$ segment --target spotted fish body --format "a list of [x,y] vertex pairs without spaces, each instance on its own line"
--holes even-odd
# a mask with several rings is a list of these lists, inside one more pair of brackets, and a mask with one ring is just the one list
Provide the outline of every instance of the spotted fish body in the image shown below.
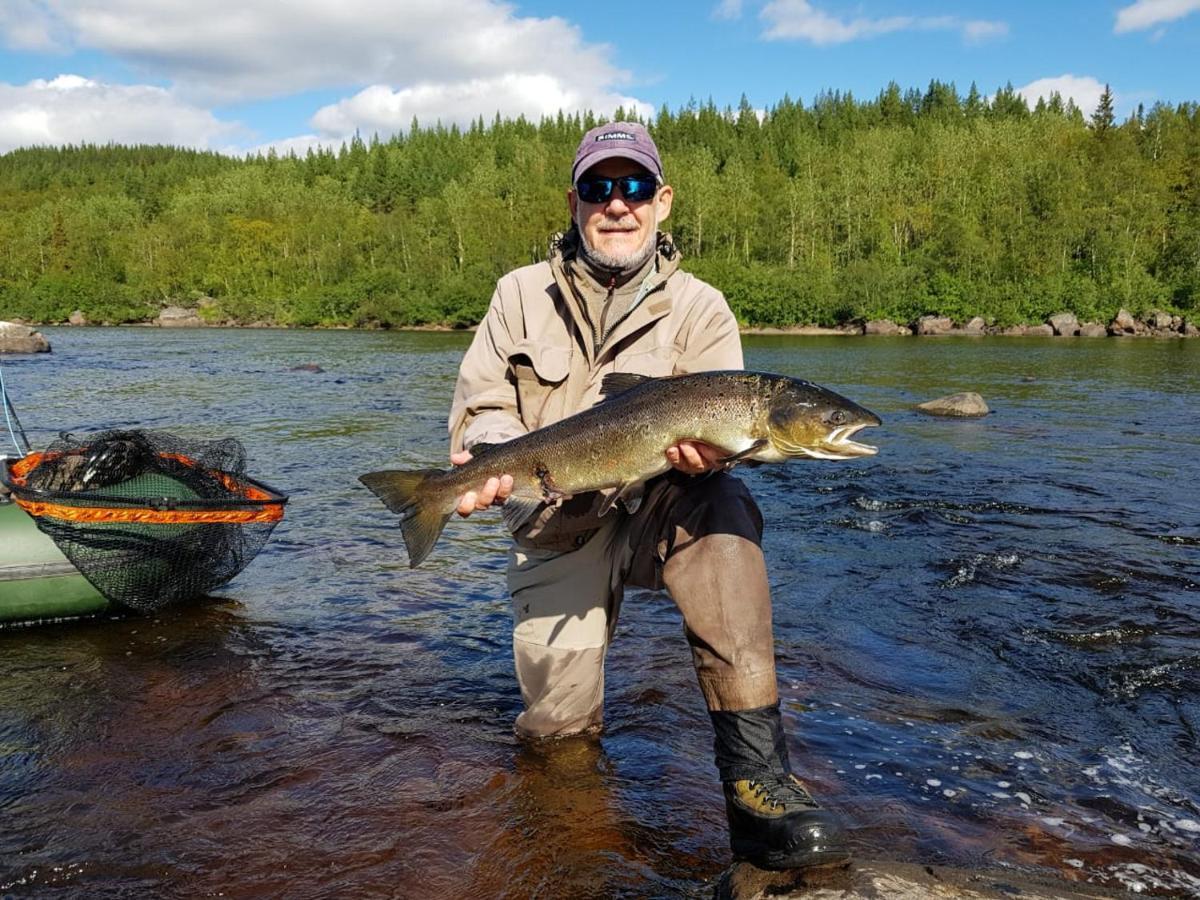
[[399,515],[411,566],[416,566],[427,556],[463,492],[481,489],[488,479],[505,473],[513,477],[513,491],[504,506],[504,517],[511,527],[519,526],[542,503],[585,492],[614,488],[604,512],[628,489],[670,469],[664,450],[684,440],[698,441],[723,450],[729,464],[744,460],[778,462],[797,457],[843,459],[874,454],[875,448],[849,440],[860,429],[880,424],[877,416],[845,398],[812,382],[766,373],[725,370],[659,378],[620,374],[607,376],[602,384],[606,399],[594,407],[500,445],[473,448],[473,458],[467,464],[447,470],[387,471],[366,474],[359,479]]

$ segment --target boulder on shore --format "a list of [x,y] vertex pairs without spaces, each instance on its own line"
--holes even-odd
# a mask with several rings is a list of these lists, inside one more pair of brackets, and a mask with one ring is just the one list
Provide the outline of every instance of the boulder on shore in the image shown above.
[[869,335],[883,335],[887,336],[898,335],[907,335],[912,333],[910,329],[905,326],[902,326],[888,319],[881,320],[871,320],[867,322],[864,327],[864,334]]
[[1081,325],[1079,329],[1079,336],[1091,338],[1100,337],[1105,337],[1109,334],[1106,327],[1098,323],[1089,322]]
[[1108,330],[1110,334],[1117,335],[1131,335],[1137,333],[1145,328],[1125,309],[1121,308],[1110,324]]
[[1052,315],[1049,319],[1048,322],[1052,329],[1054,334],[1060,336],[1074,336],[1078,334],[1080,330],[1080,324],[1076,316],[1070,312],[1063,312]]
[[172,306],[163,309],[155,321],[155,324],[161,327],[200,327],[205,324],[195,310]]
[[943,335],[950,334],[954,329],[953,321],[949,317],[931,316],[923,316],[917,320],[914,330],[914,334],[929,336]]
[[43,335],[27,325],[8,322],[0,322],[0,353],[28,353],[49,352],[51,348],[49,343]]
[[987,324],[984,318],[980,316],[975,316],[963,325],[960,330],[962,334],[973,335],[981,335],[985,333]]
[[987,415],[990,411],[985,401],[977,392],[961,392],[919,404],[916,408],[930,415],[953,417],[978,417]]
[[80,310],[74,310],[68,318],[68,324],[74,326],[84,326],[88,324],[88,321],[85,314]]

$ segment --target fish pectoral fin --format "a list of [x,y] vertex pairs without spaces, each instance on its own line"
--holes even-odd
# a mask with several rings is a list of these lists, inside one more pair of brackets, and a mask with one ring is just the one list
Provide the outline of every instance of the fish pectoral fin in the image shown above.
[[607,400],[614,396],[625,392],[655,379],[651,377],[634,373],[618,373],[614,372],[604,376],[601,382],[601,392]]
[[718,460],[728,468],[731,468],[740,462],[747,461],[747,458],[764,448],[768,443],[768,439],[762,438],[757,440],[750,446],[744,450]]
[[501,507],[502,519],[512,533],[525,524],[537,511],[541,506],[541,501],[515,497],[510,496]]
[[619,486],[615,489],[605,495],[597,514],[599,518],[604,516],[620,502],[626,500],[630,494],[634,493],[640,482],[631,482]]
[[500,445],[499,444],[480,442],[472,445],[468,450],[471,454],[473,459],[476,459]]

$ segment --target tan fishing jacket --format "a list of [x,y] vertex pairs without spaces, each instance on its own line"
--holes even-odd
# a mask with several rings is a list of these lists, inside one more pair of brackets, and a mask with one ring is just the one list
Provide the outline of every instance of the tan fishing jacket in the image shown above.
[[[548,260],[510,272],[499,280],[488,311],[462,361],[449,420],[451,450],[456,451],[481,443],[501,443],[592,406],[600,399],[600,383],[606,374],[617,371],[657,376],[744,367],[738,325],[721,292],[679,269],[679,254],[666,234],[658,237],[657,270],[650,275],[635,305],[596,348],[583,299],[572,286],[562,264],[576,251],[573,233],[555,238]],[[516,533],[519,540],[546,549],[568,549],[581,545],[598,526],[599,495],[589,493],[543,509]]]

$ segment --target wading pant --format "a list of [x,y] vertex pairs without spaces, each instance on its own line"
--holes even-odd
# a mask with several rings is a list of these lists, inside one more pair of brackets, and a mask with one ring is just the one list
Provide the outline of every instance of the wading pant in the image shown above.
[[681,612],[700,686],[709,711],[740,711],[771,706],[777,702],[769,587],[761,548],[762,516],[746,487],[725,472],[697,478],[671,473],[649,483],[637,513],[619,512],[579,549],[562,554],[515,545],[510,552],[508,582],[514,613],[514,657],[525,709],[516,719],[516,732],[529,737],[564,736],[598,728],[602,722],[605,654],[615,627],[625,585],[667,590]]

